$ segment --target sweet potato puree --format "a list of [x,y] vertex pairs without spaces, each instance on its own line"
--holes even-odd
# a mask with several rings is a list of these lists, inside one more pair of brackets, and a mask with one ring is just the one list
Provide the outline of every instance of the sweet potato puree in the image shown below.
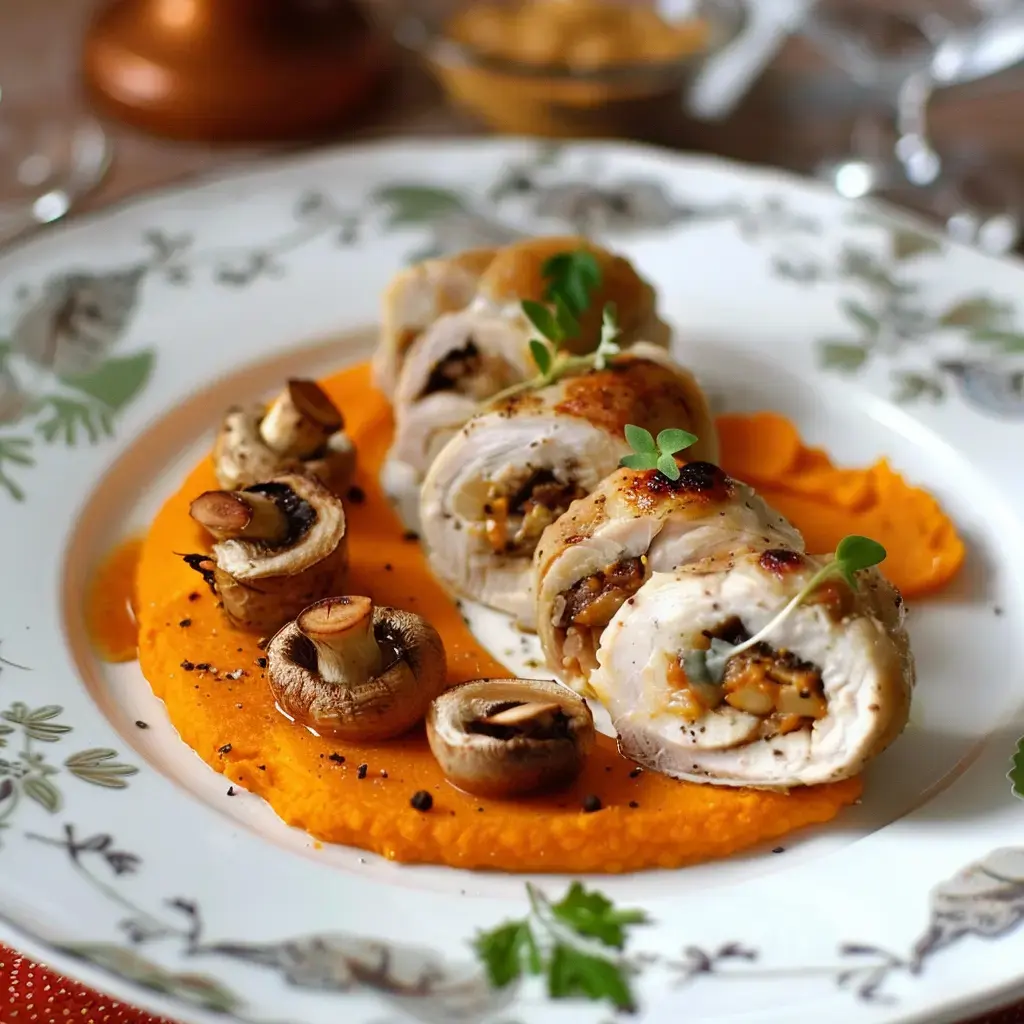
[[888,550],[882,570],[907,598],[934,592],[949,582],[963,563],[965,549],[955,527],[932,496],[922,489],[911,487],[883,459],[866,469],[843,469],[835,467],[822,449],[805,447],[792,423],[776,413],[760,413],[750,416],[722,416],[717,421],[720,438],[722,467],[729,473],[755,487],[762,497],[801,530],[809,553],[831,553],[841,539],[851,533],[875,538]]
[[[685,865],[727,855],[808,824],[827,821],[861,795],[860,779],[781,794],[729,789],[679,782],[636,768],[618,754],[612,741],[602,736],[583,776],[571,790],[548,797],[512,802],[482,801],[448,785],[429,751],[421,728],[398,740],[365,746],[319,738],[278,713],[269,691],[257,638],[230,628],[203,582],[176,554],[209,549],[207,540],[186,513],[192,497],[217,485],[210,461],[204,460],[160,511],[143,545],[137,570],[135,599],[140,665],[184,741],[233,783],[264,797],[284,820],[322,840],[365,848],[397,860],[516,871],[611,872]],[[827,548],[842,534],[863,528],[890,543],[899,575],[922,591],[942,584],[963,555],[952,528],[927,496],[910,489],[888,470],[838,471],[784,430],[786,421],[728,418],[722,424],[726,467],[783,475],[790,490],[764,488],[808,535],[811,548]],[[405,536],[376,481],[391,435],[390,410],[384,397],[371,388],[366,365],[349,368],[323,383],[346,416],[346,426],[359,451],[358,489],[347,502],[351,567],[342,592],[368,594],[378,603],[410,608],[428,617],[445,639],[452,682],[508,672],[476,644],[457,608],[431,576],[416,539]],[[433,809],[422,813],[409,805],[413,792],[425,789],[434,796]],[[768,427],[790,445],[784,457],[764,441]],[[918,533],[930,538],[925,566],[914,563]],[[589,794],[601,798],[602,810],[586,814],[580,807]],[[899,522],[884,518],[897,505]],[[225,783],[225,800],[238,791]],[[794,478],[792,467],[808,465]]]

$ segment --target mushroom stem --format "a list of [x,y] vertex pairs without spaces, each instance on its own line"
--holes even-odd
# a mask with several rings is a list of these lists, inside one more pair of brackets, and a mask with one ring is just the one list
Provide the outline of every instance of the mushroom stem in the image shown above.
[[380,674],[382,666],[382,654],[373,631],[373,603],[367,596],[325,598],[304,610],[297,620],[297,627],[316,647],[319,674],[325,682],[348,686],[357,686]]
[[556,702],[529,702],[516,705],[480,720],[490,726],[519,727],[545,724],[554,713],[561,710],[561,705]]
[[244,538],[253,541],[263,541],[273,544],[284,542],[289,532],[289,522],[286,515],[272,498],[256,492],[207,491],[195,499],[190,506],[190,516],[219,541]]
[[282,457],[304,459],[313,455],[323,448],[329,436],[343,427],[343,417],[326,393],[313,381],[292,379],[272,403],[260,423],[259,432],[266,446]]

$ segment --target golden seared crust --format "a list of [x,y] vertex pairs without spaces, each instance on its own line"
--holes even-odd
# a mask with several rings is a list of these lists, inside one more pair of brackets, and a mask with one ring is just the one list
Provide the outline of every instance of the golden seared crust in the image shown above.
[[557,412],[582,418],[613,433],[621,433],[627,424],[643,424],[653,435],[666,428],[680,428],[694,433],[699,439],[685,454],[688,459],[715,461],[718,453],[717,434],[706,400],[693,375],[666,359],[657,361],[626,353],[605,370],[584,374],[566,381],[562,400],[556,408]]
[[534,238],[508,246],[499,251],[480,279],[479,293],[496,302],[510,302],[523,300],[544,301],[546,286],[542,273],[543,264],[553,255],[582,248],[593,253],[602,272],[602,285],[592,298],[590,308],[581,320],[582,329],[580,337],[567,343],[566,347],[571,351],[584,352],[593,349],[599,340],[603,307],[608,301],[615,304],[621,330],[625,336],[651,318],[656,300],[654,291],[625,258],[616,255],[579,236]]
[[694,462],[682,466],[679,480],[671,481],[652,470],[619,469],[608,477],[590,494],[571,503],[567,511],[544,531],[537,548],[534,562],[538,581],[542,581],[552,563],[566,548],[583,542],[594,536],[603,525],[613,518],[646,517],[662,520],[680,509],[703,515],[711,505],[727,505],[735,496],[736,484],[724,471],[710,463]]

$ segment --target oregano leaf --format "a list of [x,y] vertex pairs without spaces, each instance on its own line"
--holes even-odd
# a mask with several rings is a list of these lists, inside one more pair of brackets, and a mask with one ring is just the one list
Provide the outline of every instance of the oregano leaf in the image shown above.
[[562,337],[561,329],[555,317],[547,307],[540,303],[530,300],[522,300],[521,307],[525,316],[535,329],[544,337],[554,342],[560,341]]
[[691,446],[697,442],[697,436],[687,431],[676,428],[671,428],[660,431],[656,440],[658,448],[662,454],[673,455]]
[[529,345],[532,357],[540,373],[545,375],[549,372],[551,365],[552,357],[550,348],[540,340],[535,338],[530,341]]
[[626,424],[624,431],[626,440],[634,452],[657,454],[658,448],[653,436],[647,429],[631,424]]
[[666,453],[660,455],[657,461],[657,467],[660,473],[670,480],[675,481],[679,479],[680,475],[680,470],[673,455]]

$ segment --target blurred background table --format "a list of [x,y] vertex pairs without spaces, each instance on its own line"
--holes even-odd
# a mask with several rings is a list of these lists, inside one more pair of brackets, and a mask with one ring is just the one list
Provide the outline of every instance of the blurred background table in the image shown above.
[[[793,39],[728,120],[713,125],[682,120],[672,141],[681,148],[712,152],[736,159],[800,169],[810,168],[818,154],[844,146],[859,103],[845,75],[828,66],[806,43]],[[79,210],[94,209],[146,189],[281,152],[281,147],[213,146],[160,139],[110,123],[115,165],[102,186],[79,205]],[[61,92],[53,81],[69,71],[39,58],[55,35],[78,40],[96,0],[34,0],[29,4],[6,4],[0,16],[0,84],[36,98],[41,115]],[[1008,158],[1024,167],[1024,135],[1019,130],[1019,111],[1024,88],[1024,68],[1019,67],[978,83],[945,90],[935,101],[933,121],[935,140],[974,144],[991,156]],[[428,135],[467,135],[484,133],[479,123],[447,107],[438,87],[412,59],[401,60],[385,95],[360,125],[325,141],[339,142],[401,134]]]
[[[831,68],[804,44],[793,39],[728,120],[711,125],[680,120],[678,136],[671,141],[680,148],[711,152],[736,159],[799,169],[809,168],[820,153],[843,146],[858,105],[845,76]],[[166,140],[114,123],[108,124],[115,160],[105,182],[78,205],[76,211],[95,210],[140,192],[294,150],[296,146],[219,146]],[[0,83],[37,103],[41,118],[66,94],[58,83],[70,70],[55,60],[40,60],[55,37],[78,40],[95,6],[93,0],[34,0],[30,3],[7,3],[0,14]],[[1018,164],[1024,181],[1024,134],[1019,131],[1021,105],[1024,100],[1024,67],[1018,67],[982,82],[945,91],[935,102],[933,122],[935,139],[977,144],[979,150]],[[88,1024],[142,1024],[153,1019],[61,978],[0,945],[0,1024],[48,1024],[72,1020]],[[400,134],[449,136],[483,134],[483,129],[470,118],[447,107],[437,86],[411,58],[400,61],[387,91],[358,125],[316,144],[362,140]],[[978,1024],[1024,1024],[1023,1005],[978,1019]]]

